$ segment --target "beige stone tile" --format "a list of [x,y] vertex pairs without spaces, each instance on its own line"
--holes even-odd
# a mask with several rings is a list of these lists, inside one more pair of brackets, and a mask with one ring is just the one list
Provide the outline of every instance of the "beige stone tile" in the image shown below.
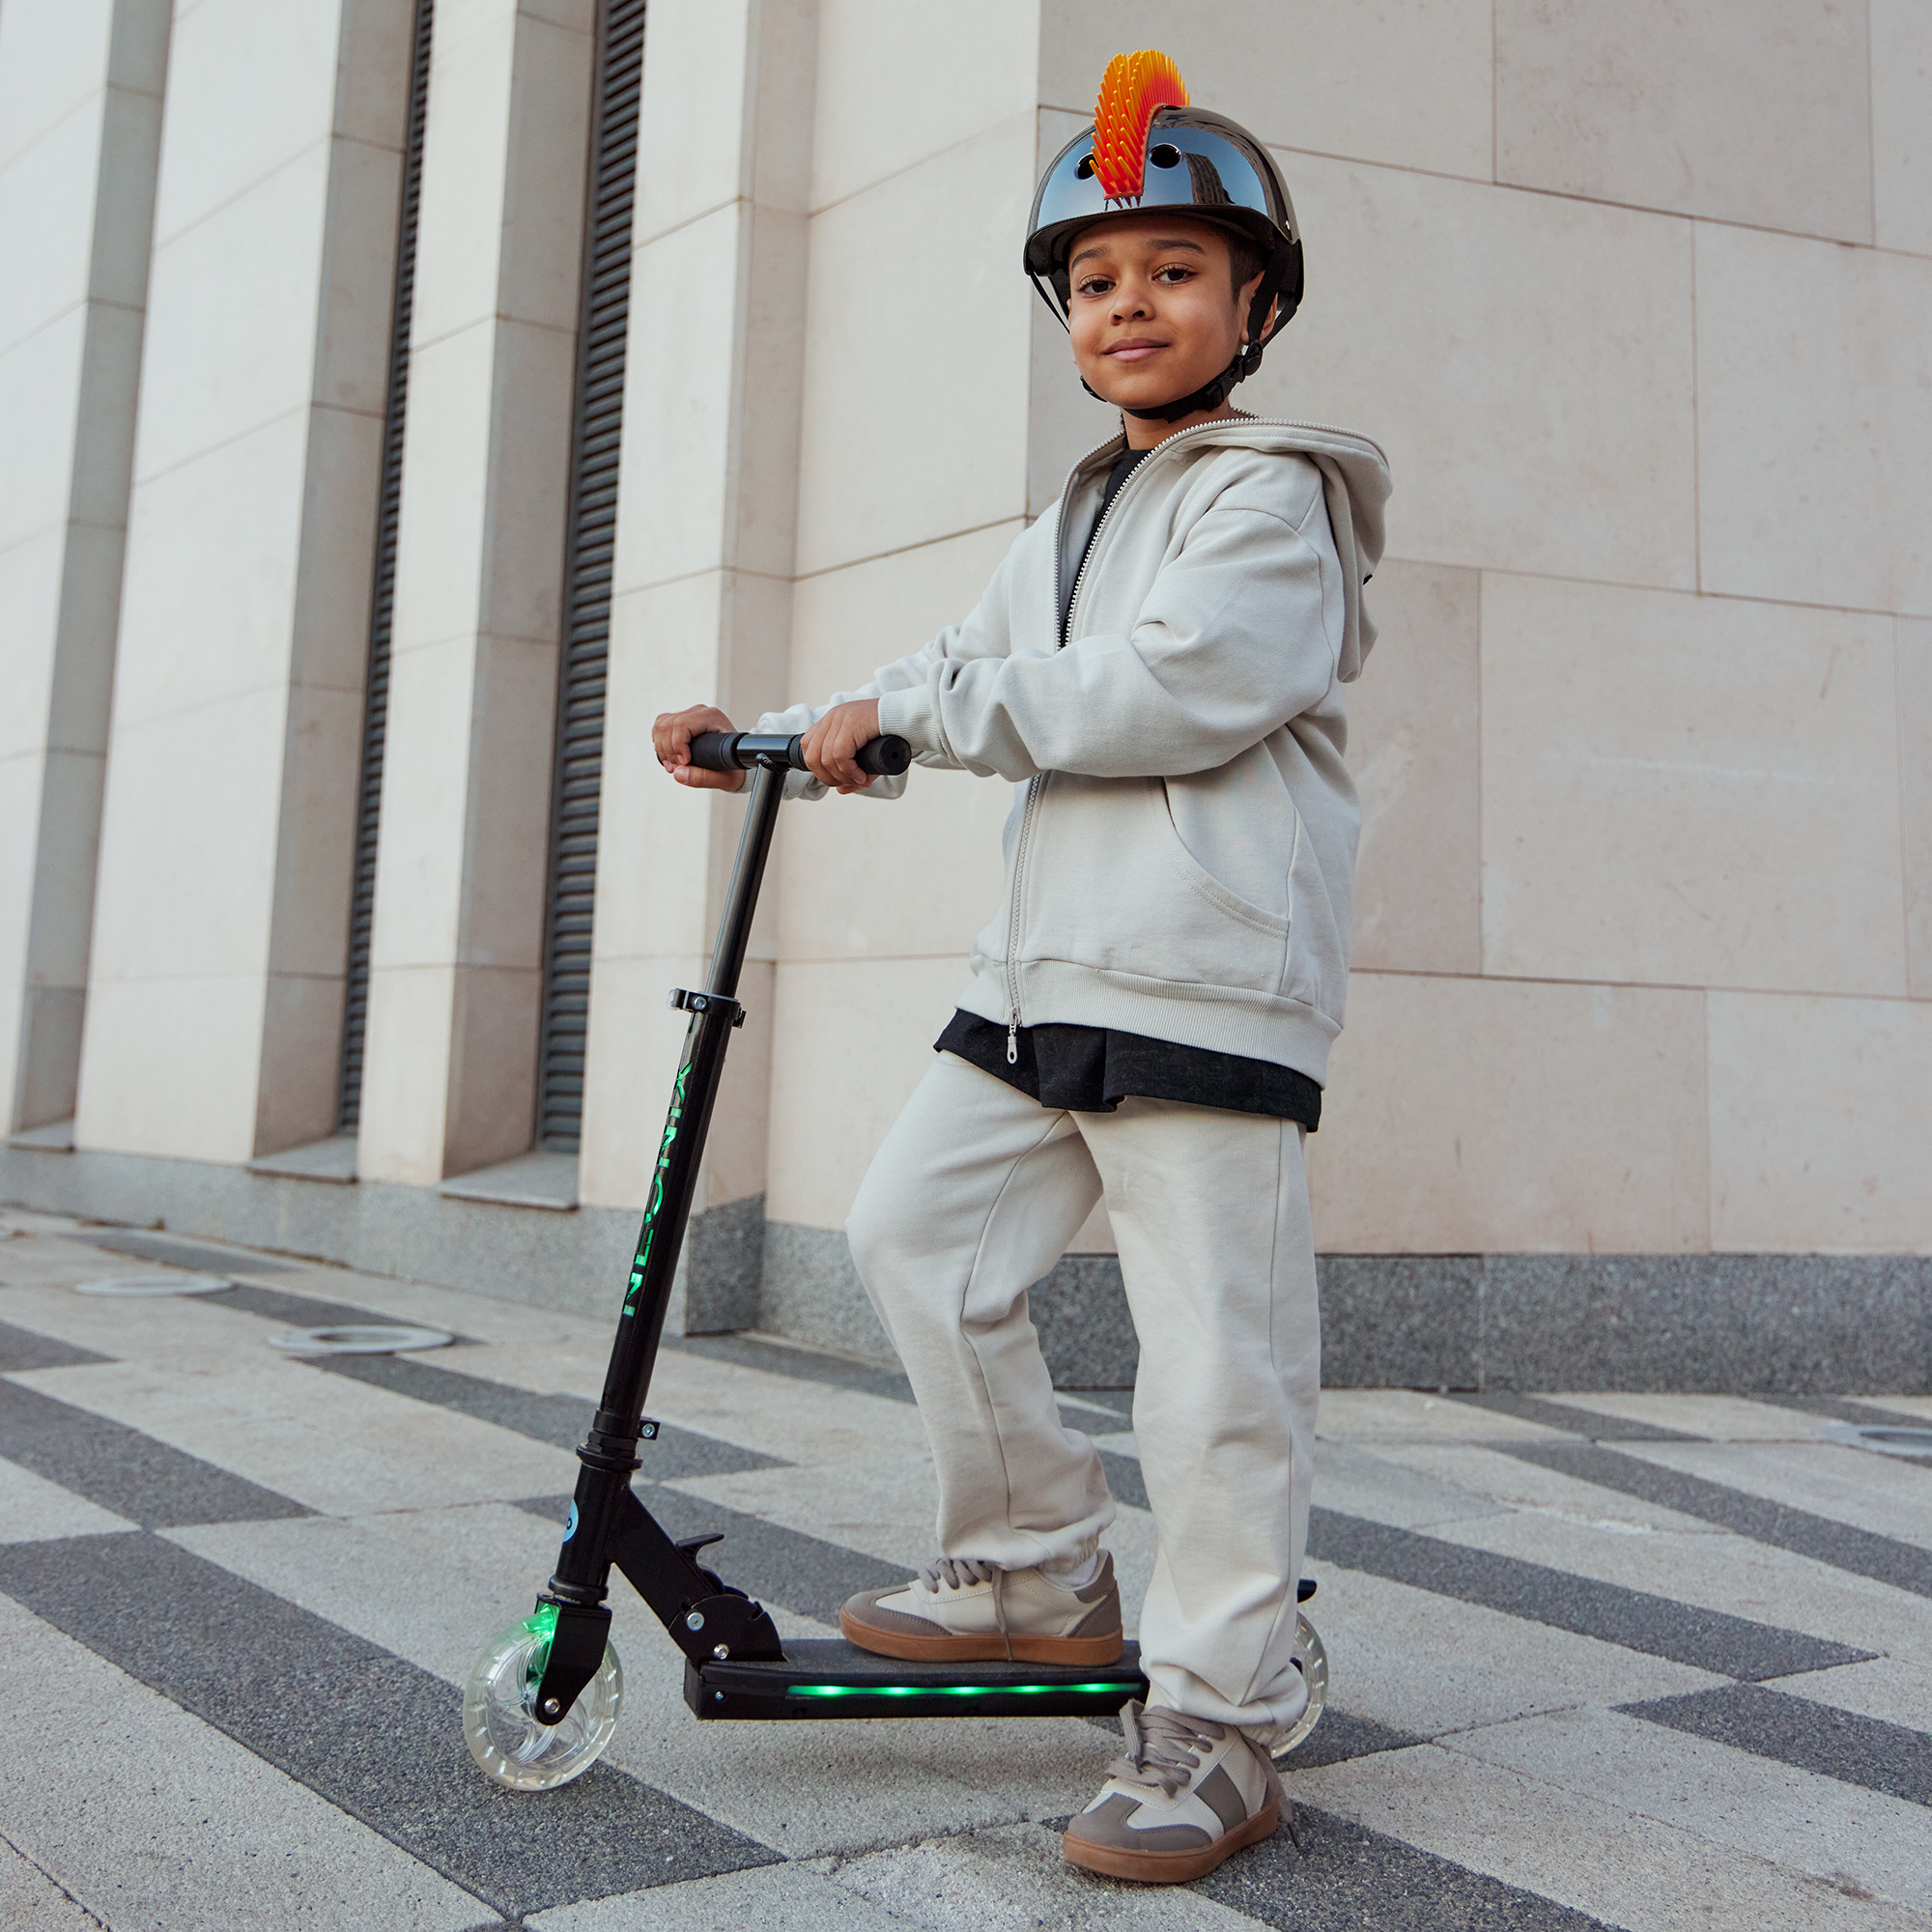
[[[646,35],[632,239],[638,248],[698,216],[730,204],[740,195],[744,165],[748,44],[753,9],[744,0],[687,0],[652,14]],[[811,101],[813,79],[810,71],[790,76],[791,91]]]
[[1473,572],[1385,559],[1376,572],[1368,605],[1380,630],[1367,671],[1348,689],[1349,763],[1361,797],[1363,817],[1355,891],[1352,961],[1357,968],[1472,974],[1482,971],[1480,767],[1479,761],[1480,576]]
[[1932,1005],[1915,1002],[1718,993],[1709,996],[1712,1246],[1720,1251],[1866,1253],[1925,1253],[1932,1244],[1932,1116],[1923,1099],[1932,1089]]
[[[1032,111],[1042,11],[1033,0],[985,0],[970,9],[895,4],[895,0],[832,0],[820,6],[817,41],[817,105],[810,206],[820,210],[967,142],[992,127]],[[929,76],[929,84],[907,86],[910,73]],[[1017,243],[1009,244],[1010,270],[1017,268]]]
[[195,708],[271,689],[288,677],[303,501],[307,412],[294,412],[139,486],[130,509],[114,693],[114,727],[117,732],[173,718]]
[[[39,759],[50,742],[55,671],[55,644],[58,636],[66,544],[71,528],[54,525],[0,550],[0,606],[10,613],[8,623],[0,629],[0,685],[8,694],[8,704],[0,712],[0,760]],[[20,822],[9,819],[10,830]]]
[[268,1154],[309,1145],[334,1133],[338,1113],[345,979],[341,963],[347,952],[346,931],[334,972],[323,976],[272,971],[267,976],[253,1146],[254,1154]]
[[384,420],[380,415],[318,407],[306,412],[302,477],[304,492],[299,571],[289,657],[294,676],[305,685],[361,696],[366,677],[375,562],[374,531],[381,498]]
[[108,73],[115,0],[17,0],[0,14],[0,168],[38,140],[104,83]]
[[1079,0],[1042,10],[1040,99],[1090,120],[1106,61],[1120,50],[1153,44],[1173,55],[1195,101],[1232,116],[1270,144],[1488,181],[1492,173],[1492,9],[1486,0],[1400,0],[1373,6],[1332,7],[1311,0],[1200,0],[1180,10],[1154,0]]
[[70,515],[79,524],[103,531],[124,529],[128,516],[143,334],[142,320],[138,312],[105,302],[94,302],[87,309],[87,336],[74,426],[74,462]]
[[265,979],[238,972],[225,975],[122,980],[96,980],[90,988],[76,1113],[75,1145],[92,1150],[241,1163],[255,1152],[255,1121]]
[[160,721],[117,728],[108,765],[94,926],[93,972],[97,981],[158,980],[184,975],[220,977],[261,972],[267,964],[287,713],[286,693],[269,688]]
[[386,964],[377,961],[371,964],[357,1152],[358,1177],[362,1179],[429,1186],[444,1178],[443,1154],[458,970],[453,964]]
[[639,372],[627,384],[617,585],[629,590],[734,561],[728,519],[741,455],[735,443],[739,417],[733,381],[743,257],[749,242],[747,210],[729,202],[636,250],[627,368]]
[[238,195],[305,155],[313,167],[322,159],[319,148],[333,123],[342,5],[261,9],[248,0],[204,0],[173,29],[168,60],[168,107],[156,218],[156,241],[162,245]]
[[535,967],[495,966],[471,962],[456,967],[448,1069],[448,1105],[444,1120],[441,1176],[461,1176],[515,1157],[530,1150],[534,1131],[538,1040],[541,1011],[541,972]]
[[1363,974],[1352,980],[1349,1024],[1332,1057],[1321,1133],[1308,1141],[1308,1165],[1320,1252],[1700,1252],[1708,1246],[1703,995],[1692,992]]
[[1395,482],[1389,548],[1408,559],[1685,588],[1695,586],[1690,224],[1671,217],[1317,157],[1283,156],[1309,253],[1308,290],[1301,310],[1241,394],[1243,406],[1264,413],[1351,426],[1387,450]]
[[1871,241],[1870,99],[1864,7],[1838,0],[1714,0],[1690,8],[1665,0],[1630,0],[1610,9],[1577,0],[1500,0],[1495,13],[1497,179],[1536,188],[1857,242]]
[[[145,304],[152,240],[154,203],[163,110],[160,95],[118,86],[110,90],[105,106],[98,197],[94,212],[94,259],[89,294],[97,300],[140,308]],[[159,8],[123,10],[124,20],[144,11],[151,22]]]
[[410,8],[385,4],[385,0],[342,0],[333,130],[339,136],[359,144],[400,152],[406,138],[414,19]]
[[340,410],[357,411],[380,421],[386,406],[393,330],[394,270],[402,162],[393,150],[364,142],[338,140],[331,144],[326,248],[328,279],[313,347],[315,361],[311,393],[318,403]]
[[1905,990],[1890,620],[1841,612],[1489,574],[1483,578],[1482,793],[1484,968],[1492,975],[1872,993]]
[[[782,965],[777,971],[767,1218],[821,1228],[840,1226],[870,1158],[931,1060],[931,1046],[969,980],[965,960],[944,958]],[[825,1097],[838,1094],[837,1131],[826,1131]]]
[[1901,620],[1898,627],[1898,746],[1909,989],[1915,997],[1932,999],[1932,620]]
[[77,105],[37,140],[0,166],[0,234],[5,236],[11,269],[0,284],[0,347],[11,347],[85,297],[89,288],[104,96],[98,93]]
[[1932,339],[1923,323],[1932,302],[1932,262],[1914,256],[1843,248],[1827,242],[1700,224],[1696,242],[1697,413],[1701,582],[1711,591],[1861,609],[1932,612],[1932,529],[1921,508],[1932,493]]
[[74,456],[76,415],[85,345],[85,311],[76,308],[0,356],[0,409],[8,425],[8,461],[0,467],[0,548],[9,547],[41,530],[58,526],[67,517]]
[[1868,0],[1871,48],[1872,132],[1876,241],[1881,247],[1932,255],[1932,138],[1926,131],[1932,106],[1932,15],[1918,0]]
[[516,17],[515,71],[509,103],[508,166],[502,189],[498,311],[510,320],[575,335],[578,320],[592,53],[591,38],[581,26],[557,24],[520,10]]
[[328,175],[328,147],[321,143],[156,249],[152,271],[135,472],[138,483],[309,403],[313,386]]
[[[1022,232],[1034,186],[1035,129],[1032,114],[1018,115],[818,214],[811,221],[797,547],[797,569],[805,574],[1012,519],[1024,505],[1032,290],[1016,270],[1014,237]],[[943,231],[955,298],[936,306],[916,331],[905,327],[905,266],[899,251],[879,247],[880,234],[917,235]],[[967,207],[974,217],[962,232],[959,216]]]

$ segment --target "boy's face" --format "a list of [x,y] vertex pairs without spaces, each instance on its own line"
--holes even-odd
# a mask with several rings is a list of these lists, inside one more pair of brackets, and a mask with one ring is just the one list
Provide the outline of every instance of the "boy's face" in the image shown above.
[[1157,213],[1106,220],[1078,233],[1068,258],[1071,342],[1079,371],[1093,391],[1120,408],[1155,408],[1188,394],[1221,374],[1244,341],[1246,310],[1260,277],[1236,298],[1232,288],[1229,242],[1213,223]]

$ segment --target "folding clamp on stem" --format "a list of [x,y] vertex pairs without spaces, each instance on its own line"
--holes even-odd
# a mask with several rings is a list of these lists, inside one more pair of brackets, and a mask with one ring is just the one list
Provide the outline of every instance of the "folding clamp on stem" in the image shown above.
[[674,987],[668,1002],[671,1008],[688,1010],[696,1014],[716,1012],[728,1016],[733,1029],[743,1026],[746,1016],[746,1008],[735,999],[724,995]]

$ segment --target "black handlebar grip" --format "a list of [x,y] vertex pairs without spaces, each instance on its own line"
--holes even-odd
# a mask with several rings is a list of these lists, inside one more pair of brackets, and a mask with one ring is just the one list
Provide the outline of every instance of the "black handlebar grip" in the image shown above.
[[732,732],[707,732],[694,735],[688,746],[690,763],[698,768],[715,771],[732,771],[740,768],[734,755],[738,740],[743,734]]
[[895,776],[907,771],[911,760],[909,744],[901,737],[887,735],[871,740],[858,751],[855,761],[863,771],[873,775]]

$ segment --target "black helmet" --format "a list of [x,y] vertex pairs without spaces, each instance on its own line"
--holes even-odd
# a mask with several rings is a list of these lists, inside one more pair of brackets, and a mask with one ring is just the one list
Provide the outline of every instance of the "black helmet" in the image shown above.
[[[1157,51],[1144,50],[1110,61],[1097,100],[1094,124],[1066,144],[1047,169],[1036,193],[1023,261],[1036,288],[1065,327],[1071,308],[1066,258],[1075,234],[1100,220],[1142,211],[1177,211],[1235,230],[1259,247],[1266,266],[1249,314],[1249,341],[1224,374],[1192,394],[1156,410],[1129,413],[1170,420],[1222,404],[1231,389],[1260,367],[1264,346],[1294,315],[1303,292],[1303,249],[1289,192],[1264,144],[1229,118],[1191,105],[1174,61]],[[1279,302],[1270,324],[1268,305]]]

